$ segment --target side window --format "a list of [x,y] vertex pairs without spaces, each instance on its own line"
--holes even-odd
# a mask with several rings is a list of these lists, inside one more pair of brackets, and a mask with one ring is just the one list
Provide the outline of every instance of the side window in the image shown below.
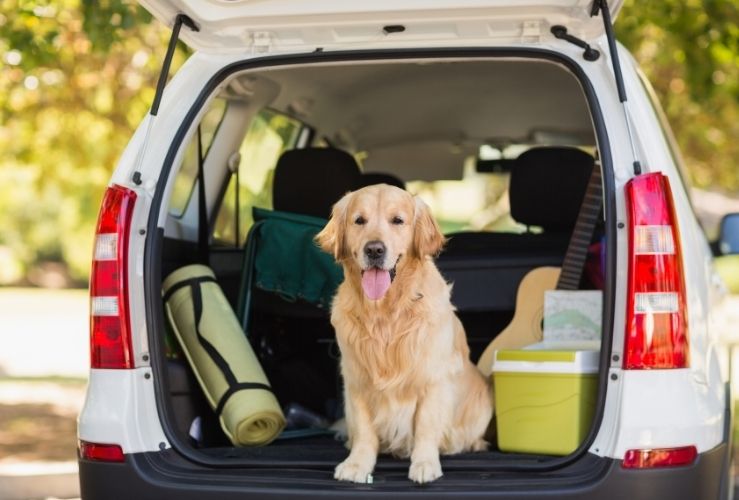
[[252,122],[240,147],[241,162],[237,173],[230,178],[214,224],[213,242],[222,246],[240,247],[244,245],[247,233],[253,223],[252,212],[253,207],[272,209],[272,190],[274,169],[281,154],[286,150],[294,148],[299,139],[303,124],[297,120],[272,110],[265,109],[260,112]]
[[[185,151],[182,165],[175,179],[169,207],[169,214],[175,217],[181,217],[186,209],[193,191],[198,172],[198,152],[197,135],[196,133]],[[216,98],[212,103],[210,108],[203,117],[200,125],[201,130],[203,153],[207,156],[212,141],[225,113],[226,107],[226,99]]]

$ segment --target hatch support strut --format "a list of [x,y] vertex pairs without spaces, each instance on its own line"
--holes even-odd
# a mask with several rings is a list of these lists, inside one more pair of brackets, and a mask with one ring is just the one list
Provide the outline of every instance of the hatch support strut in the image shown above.
[[614,74],[619,99],[623,106],[624,116],[633,158],[633,167],[634,175],[640,175],[642,170],[637,154],[626,102],[627,98],[618,55],[616,42],[609,8],[607,4],[607,0],[594,0],[591,9],[591,17],[596,15],[600,12],[603,20],[604,28],[608,43]]
[[[160,73],[150,113],[152,117],[157,116],[163,93],[169,74],[171,64],[178,39],[180,30],[183,24],[193,31],[199,31],[199,29],[192,19],[186,15],[180,13],[175,18],[168,47]],[[132,182],[139,187],[143,182],[141,168],[141,162],[148,147],[149,137],[152,129],[153,117],[148,123],[141,150],[138,155],[135,168],[132,177]]]
[[162,96],[169,74],[171,64],[179,37],[180,30],[183,24],[196,33],[199,29],[192,19],[187,15],[180,13],[175,18],[169,43],[157,84],[156,90],[150,113],[153,117],[157,115]]

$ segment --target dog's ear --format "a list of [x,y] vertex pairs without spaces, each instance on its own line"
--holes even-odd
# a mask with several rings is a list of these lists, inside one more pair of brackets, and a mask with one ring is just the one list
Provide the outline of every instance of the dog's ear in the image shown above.
[[333,255],[336,261],[340,262],[349,256],[345,241],[346,211],[352,193],[347,193],[337,202],[333,205],[331,216],[325,227],[316,235],[315,240],[322,250]]
[[422,258],[428,255],[435,256],[440,252],[446,240],[443,235],[427,204],[419,197],[415,196],[414,234],[413,238],[412,255],[418,258]]

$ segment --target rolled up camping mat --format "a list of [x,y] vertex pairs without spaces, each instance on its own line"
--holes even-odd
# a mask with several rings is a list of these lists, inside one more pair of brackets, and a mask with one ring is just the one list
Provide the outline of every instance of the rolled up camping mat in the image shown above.
[[268,444],[278,436],[285,426],[285,418],[266,376],[241,327],[234,312],[216,281],[213,271],[204,265],[188,265],[175,271],[164,280],[163,289],[166,311],[176,336],[210,405],[216,412],[223,430],[235,446],[255,446]]

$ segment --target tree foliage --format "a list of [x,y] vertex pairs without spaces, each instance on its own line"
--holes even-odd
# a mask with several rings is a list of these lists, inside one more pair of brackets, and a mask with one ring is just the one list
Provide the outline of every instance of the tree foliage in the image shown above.
[[36,2],[17,0],[0,0],[0,68],[0,247],[0,283],[16,281],[32,273],[34,266],[48,261],[66,264],[73,279],[84,284],[89,268],[94,226],[101,197],[116,161],[135,127],[146,113],[152,99],[168,31],[158,23],[148,23],[149,15],[134,3],[108,0],[99,2],[71,0]]
[[739,3],[734,0],[666,0],[645,2],[627,0],[616,23],[616,31],[619,39],[635,56],[658,95],[683,153],[692,181],[699,187],[739,192]]
[[[0,0],[0,283],[14,282],[32,274],[34,267],[49,261],[63,264],[78,283],[85,283],[89,266],[94,225],[102,193],[119,155],[150,105],[170,29],[155,21],[132,0]],[[739,115],[738,52],[739,25],[736,0],[663,0],[659,2],[627,1],[616,25],[619,38],[635,55],[658,92],[680,144],[693,180],[700,186],[739,190]],[[180,49],[173,65],[173,72],[187,55]]]

